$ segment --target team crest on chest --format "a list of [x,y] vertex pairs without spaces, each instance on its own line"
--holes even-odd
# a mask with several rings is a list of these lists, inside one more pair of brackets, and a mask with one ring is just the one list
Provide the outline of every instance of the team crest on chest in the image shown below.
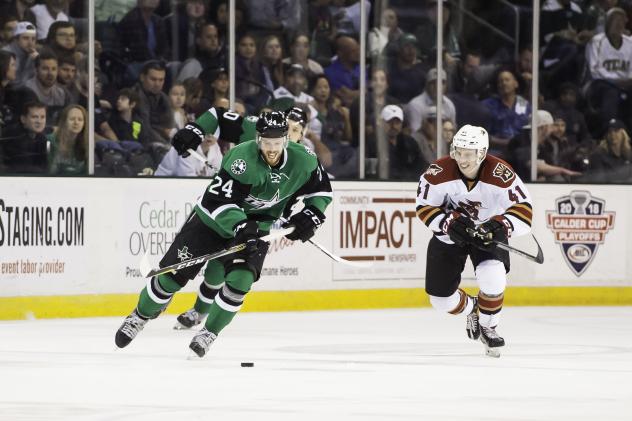
[[461,209],[470,216],[471,219],[476,220],[478,219],[479,210],[483,208],[482,202],[478,201],[472,201],[468,199],[464,201],[458,201],[458,209]]
[[271,181],[271,183],[276,184],[282,183],[280,182],[284,179],[290,180],[289,179],[289,178],[286,174],[282,173],[270,173]]
[[492,173],[493,176],[500,179],[505,183],[506,183],[513,179],[515,176],[514,172],[504,164],[499,162],[494,169]]
[[237,159],[232,163],[231,168],[231,170],[234,174],[239,175],[243,174],[246,170],[247,166],[246,162],[242,159]]
[[438,165],[434,163],[428,167],[428,168],[425,173],[425,175],[435,176],[444,170],[443,169],[443,168]]

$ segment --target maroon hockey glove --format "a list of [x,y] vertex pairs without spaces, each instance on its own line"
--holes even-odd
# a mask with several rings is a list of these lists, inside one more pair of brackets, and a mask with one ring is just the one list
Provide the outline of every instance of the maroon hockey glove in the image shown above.
[[492,250],[496,248],[496,244],[493,242],[507,242],[507,240],[511,234],[512,226],[510,222],[504,217],[500,215],[496,215],[491,218],[477,227],[476,232],[477,241],[476,244],[479,248],[486,250]]
[[449,235],[450,239],[458,246],[463,246],[472,242],[473,238],[468,229],[473,231],[475,229],[475,225],[472,220],[471,220],[457,211],[453,211],[445,216],[440,225],[441,229],[443,233]]

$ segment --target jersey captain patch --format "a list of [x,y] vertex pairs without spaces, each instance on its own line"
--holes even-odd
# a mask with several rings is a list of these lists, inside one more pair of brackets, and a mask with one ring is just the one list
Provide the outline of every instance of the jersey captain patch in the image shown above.
[[494,177],[496,177],[500,179],[505,183],[506,183],[513,179],[515,176],[514,172],[509,168],[505,165],[503,163],[499,162],[495,167],[492,173]]
[[231,165],[231,170],[234,174],[239,175],[243,174],[246,171],[247,165],[244,159],[236,159]]
[[435,176],[444,170],[444,169],[435,163],[432,163],[428,168],[425,173],[427,175]]

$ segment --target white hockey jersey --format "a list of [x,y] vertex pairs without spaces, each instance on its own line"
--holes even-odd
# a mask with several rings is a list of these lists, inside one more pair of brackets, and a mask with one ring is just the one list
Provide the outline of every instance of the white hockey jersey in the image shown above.
[[508,163],[494,156],[488,155],[480,166],[478,178],[474,180],[467,180],[461,173],[455,160],[449,157],[442,158],[434,162],[420,178],[417,194],[416,205],[417,216],[432,230],[439,240],[452,244],[448,236],[442,233],[439,225],[445,216],[455,210],[467,216],[478,225],[497,215],[502,215],[511,223],[512,235],[517,236],[529,233],[531,229],[532,213],[531,197],[526,187]]

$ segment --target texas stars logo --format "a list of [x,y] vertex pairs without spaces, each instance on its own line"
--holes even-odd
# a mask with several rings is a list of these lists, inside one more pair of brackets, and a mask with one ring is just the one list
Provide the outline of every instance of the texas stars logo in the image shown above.
[[242,159],[236,159],[231,165],[231,170],[234,174],[239,175],[243,174],[246,170],[247,166],[246,162]]
[[185,246],[181,249],[178,249],[177,252],[177,257],[182,261],[184,261],[192,258],[193,257],[191,253],[189,253],[188,248],[189,247]]
[[606,201],[591,196],[590,191],[573,191],[568,195],[556,199],[556,210],[546,212],[547,227],[554,233],[556,243],[560,244],[562,252],[567,264],[577,277],[581,276],[586,270],[596,255],[598,245],[604,243],[607,232],[614,228],[615,212],[604,211]]

